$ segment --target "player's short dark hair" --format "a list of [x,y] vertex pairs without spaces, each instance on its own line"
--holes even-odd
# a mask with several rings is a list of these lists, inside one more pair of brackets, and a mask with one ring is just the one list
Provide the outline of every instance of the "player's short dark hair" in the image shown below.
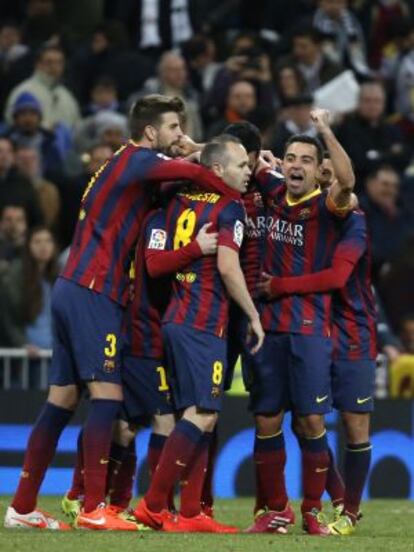
[[247,121],[240,122],[228,125],[222,133],[237,137],[245,148],[248,153],[254,152],[255,153],[259,153],[262,148],[262,142],[260,132],[258,128],[253,124]]
[[130,111],[129,118],[129,127],[132,140],[138,140],[142,138],[144,130],[147,125],[158,126],[161,122],[161,116],[166,113],[171,112],[176,112],[181,118],[184,114],[185,108],[183,101],[178,97],[170,97],[158,94],[151,94],[143,97],[137,100],[133,105]]
[[221,134],[206,143],[201,153],[200,160],[200,164],[210,169],[214,163],[219,163],[226,167],[228,161],[227,146],[230,143],[238,144],[242,145],[241,141],[236,137],[229,134]]
[[317,153],[317,159],[319,166],[323,162],[324,154],[324,149],[321,142],[318,138],[309,136],[302,134],[295,134],[289,138],[285,145],[284,152],[284,156],[287,150],[291,144],[296,143],[304,143],[309,144],[315,146]]

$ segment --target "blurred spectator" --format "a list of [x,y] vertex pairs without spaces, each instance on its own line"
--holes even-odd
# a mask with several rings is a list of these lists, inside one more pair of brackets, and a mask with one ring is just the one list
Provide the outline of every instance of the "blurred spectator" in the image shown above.
[[400,324],[400,337],[403,348],[403,353],[390,365],[390,392],[391,398],[399,398],[414,399],[414,315],[409,315],[404,317]]
[[212,85],[217,72],[222,65],[215,61],[216,48],[212,39],[206,36],[200,35],[195,35],[188,41],[182,44],[181,51],[183,56],[186,61],[189,73],[189,78],[192,85],[201,95],[210,89]]
[[42,177],[40,166],[40,159],[38,150],[30,146],[22,146],[17,147],[15,157],[16,167],[19,173],[30,181],[37,194],[44,221],[49,228],[56,228],[60,211],[60,196],[57,187],[52,183]]
[[284,107],[291,100],[298,97],[303,96],[307,93],[306,90],[307,87],[306,82],[299,68],[293,63],[280,63],[275,69],[275,81],[279,112],[278,115],[278,119],[284,119],[285,115]]
[[22,259],[16,259],[0,280],[0,302],[2,314],[0,322],[0,344],[4,347],[27,347],[31,356],[35,356],[38,349],[52,348],[51,299],[52,286],[58,275],[57,252],[55,240],[49,229],[41,226],[35,228],[30,232]]
[[357,19],[348,8],[348,0],[317,0],[318,7],[313,18],[313,23],[315,27],[321,34],[323,38],[324,49],[326,53],[333,61],[352,68],[357,74],[365,76],[371,73],[366,60],[365,41],[362,29]]
[[28,46],[22,43],[20,29],[15,23],[9,22],[4,22],[0,28],[0,69],[2,74],[8,69],[9,64],[17,60],[28,52]]
[[255,88],[249,81],[242,80],[232,83],[229,89],[228,94],[225,112],[223,117],[215,121],[208,129],[206,134],[208,138],[215,136],[221,133],[228,124],[248,120],[251,122],[257,108],[257,100]]
[[108,21],[97,26],[86,45],[82,45],[74,54],[70,62],[70,79],[73,89],[82,105],[86,105],[90,100],[92,88],[100,77],[111,77],[116,84],[118,94],[121,102],[125,102],[130,94],[141,88],[145,80],[154,73],[154,64],[140,52],[129,50],[126,39],[124,26],[120,22],[114,21]]
[[382,352],[386,357],[389,363],[394,362],[400,356],[402,347],[400,341],[390,326],[380,297],[374,288],[373,288],[376,303],[378,316],[377,319],[377,335],[379,352]]
[[103,76],[102,75],[94,84],[91,90],[91,95],[89,103],[85,107],[82,112],[83,116],[93,115],[101,111],[110,111],[117,112],[121,111],[117,91],[116,84],[112,78]]
[[292,24],[297,21],[298,16],[307,19],[313,15],[315,8],[315,0],[266,0],[262,13],[262,35],[273,42],[275,42],[283,49],[286,45],[284,39],[286,36],[286,30],[291,28]]
[[60,243],[63,248],[67,247],[71,241],[78,217],[81,198],[86,187],[90,179],[105,161],[111,157],[112,151],[110,147],[99,144],[92,147],[89,153],[89,158],[83,172],[77,177],[66,181],[61,191],[61,198],[63,207],[60,219],[60,227],[59,231]]
[[[396,111],[400,113],[412,123],[414,123],[414,44],[412,44],[410,50],[401,60],[397,75],[395,105]],[[414,37],[410,36],[410,40],[414,41]]]
[[22,92],[17,98],[12,108],[13,120],[13,125],[6,131],[6,136],[11,139],[16,146],[24,146],[36,149],[40,159],[40,173],[45,176],[55,175],[61,171],[62,158],[59,150],[56,144],[56,137],[54,131],[42,128],[42,109],[40,103],[32,93],[28,92]]
[[357,178],[361,181],[380,164],[389,163],[397,170],[402,170],[408,164],[410,152],[404,144],[401,132],[397,126],[386,122],[384,115],[386,101],[385,90],[380,82],[368,82],[361,85],[358,106],[356,111],[347,116],[337,129],[337,137],[352,160]]
[[161,52],[173,48],[190,39],[197,27],[194,23],[198,3],[187,0],[166,0],[162,2],[155,0],[125,0],[119,3],[115,12],[116,17],[123,22],[129,33],[131,42],[134,48],[137,48],[156,59]]
[[37,49],[48,41],[55,39],[60,33],[60,24],[57,16],[55,0],[27,0],[26,17],[24,21],[22,29],[25,43],[29,45],[33,49]]
[[370,50],[369,54],[370,66],[377,70],[380,66],[384,51],[388,46],[390,42],[395,36],[395,29],[398,23],[409,20],[410,9],[407,3],[403,0],[378,0],[372,8],[372,18],[370,26]]
[[101,144],[109,146],[114,152],[126,141],[128,137],[127,118],[123,115],[110,111],[99,111],[99,112],[84,119],[76,126],[74,136],[74,143],[78,152],[82,153],[89,150],[93,146],[97,144]]
[[323,190],[328,189],[333,183],[335,179],[335,173],[331,159],[328,151],[325,151],[322,163],[319,171],[317,177],[319,186]]
[[25,209],[20,205],[6,204],[2,206],[0,213],[0,272],[2,272],[8,267],[10,262],[17,258],[21,257],[26,239],[27,227],[27,218]]
[[368,227],[371,235],[373,268],[374,276],[378,277],[380,271],[384,264],[393,260],[398,256],[409,235],[414,232],[414,223],[412,215],[405,205],[400,207],[398,203],[400,187],[400,176],[392,167],[384,165],[377,168],[367,179],[365,185],[365,193],[360,198],[361,208],[366,212]]
[[241,80],[249,80],[255,87],[257,92],[258,104],[265,109],[273,109],[276,104],[276,97],[272,77],[270,56],[261,49],[258,37],[249,33],[243,33],[235,38],[231,46],[231,54],[217,73],[212,86],[205,99],[203,107],[203,117],[210,122],[224,113],[226,100],[231,83]]
[[317,133],[313,124],[312,124],[310,115],[314,99],[310,96],[298,96],[285,101],[284,105],[285,111],[284,120],[278,122],[274,130],[270,143],[270,147],[277,157],[282,157],[288,139],[295,134],[304,134],[308,136],[316,137]]
[[294,29],[292,36],[292,50],[290,55],[284,58],[283,62],[293,65],[296,65],[301,72],[307,86],[307,91],[311,93],[341,73],[344,69],[342,65],[329,59],[322,49],[322,40],[318,31],[310,25],[303,25]]
[[29,226],[31,226],[42,223],[43,219],[38,200],[37,195],[29,180],[18,173],[15,164],[15,154],[12,143],[8,138],[0,137],[0,207],[12,203],[17,205],[21,205],[25,208],[27,213]]
[[407,20],[399,20],[392,23],[390,31],[390,40],[384,48],[382,52],[380,63],[380,74],[390,85],[394,86],[393,80],[396,79],[402,58],[412,49],[414,48],[414,22]]
[[80,118],[78,103],[72,94],[61,82],[65,68],[65,56],[63,50],[57,47],[49,46],[41,50],[37,58],[33,75],[13,89],[7,101],[5,116],[7,122],[12,125],[12,119],[13,107],[18,97],[24,92],[29,92],[39,101],[42,109],[44,126],[50,130],[60,123],[65,123],[70,129]]
[[151,78],[145,82],[143,87],[138,93],[131,96],[128,101],[129,106],[139,97],[149,94],[165,94],[169,96],[178,96],[184,100],[186,108],[186,133],[190,135],[195,141],[200,141],[203,135],[200,116],[199,112],[198,97],[196,92],[189,82],[187,69],[184,58],[179,54],[172,52],[165,52],[161,57],[158,67],[157,77]]

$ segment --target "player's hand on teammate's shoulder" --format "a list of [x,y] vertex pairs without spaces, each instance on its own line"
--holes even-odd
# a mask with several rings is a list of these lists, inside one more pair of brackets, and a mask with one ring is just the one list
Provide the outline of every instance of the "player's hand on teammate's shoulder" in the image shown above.
[[254,342],[253,346],[250,350],[251,354],[254,354],[258,352],[262,346],[264,341],[265,335],[264,331],[262,327],[259,315],[257,313],[257,317],[249,321],[248,331],[247,336],[247,344]]
[[317,108],[311,111],[310,115],[312,122],[319,133],[323,133],[323,131],[330,127],[331,121],[331,115],[329,110]]
[[197,241],[204,256],[205,255],[213,255],[217,253],[218,236],[218,232],[208,232],[209,227],[212,225],[212,222],[208,222],[201,227],[196,237],[196,241]]

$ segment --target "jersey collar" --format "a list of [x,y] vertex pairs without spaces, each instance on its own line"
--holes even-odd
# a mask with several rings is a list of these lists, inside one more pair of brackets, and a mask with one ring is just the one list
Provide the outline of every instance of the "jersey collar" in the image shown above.
[[322,192],[321,188],[318,185],[318,187],[307,194],[296,200],[289,198],[289,193],[290,192],[286,191],[286,202],[288,206],[295,206],[321,194]]

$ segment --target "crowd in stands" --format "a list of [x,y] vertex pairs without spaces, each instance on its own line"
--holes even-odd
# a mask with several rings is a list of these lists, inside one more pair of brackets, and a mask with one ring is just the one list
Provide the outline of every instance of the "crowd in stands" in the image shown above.
[[151,93],[178,95],[185,101],[187,111],[186,132],[198,142],[215,135],[230,123],[246,119],[259,127],[266,147],[281,158],[286,140],[295,133],[314,134],[309,115],[313,106],[327,107],[334,113],[336,134],[354,163],[360,204],[367,214],[372,241],[374,283],[383,308],[386,329],[380,343],[392,364],[409,360],[414,374],[414,153],[414,8],[409,0],[102,0],[2,0],[0,8],[0,347],[27,347],[34,356],[37,349],[51,346],[49,292],[71,241],[82,193],[91,175],[127,138],[127,111],[136,98]]

